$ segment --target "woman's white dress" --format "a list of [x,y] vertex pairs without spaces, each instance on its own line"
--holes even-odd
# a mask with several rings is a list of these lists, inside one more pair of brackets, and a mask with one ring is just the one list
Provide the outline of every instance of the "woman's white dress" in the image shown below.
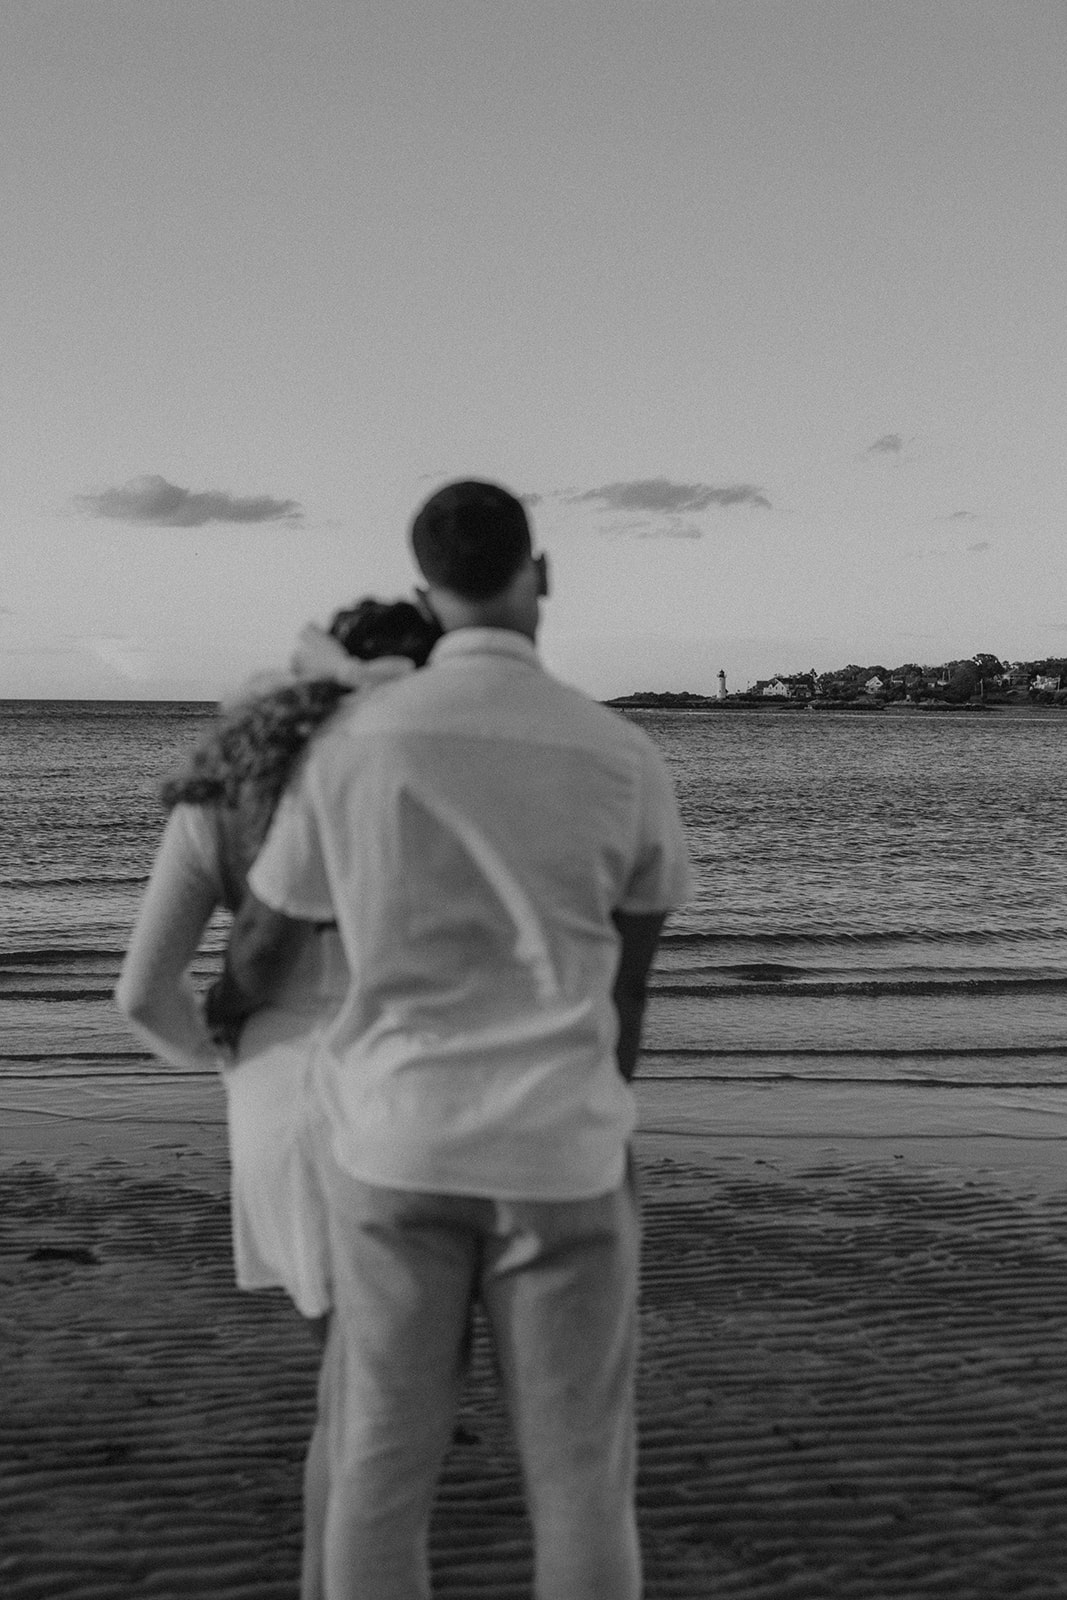
[[317,1042],[345,996],[349,973],[335,928],[309,929],[298,953],[271,1004],[256,1012],[244,1026],[235,1060],[228,1059],[211,1040],[187,970],[215,907],[234,902],[232,850],[222,815],[215,807],[180,804],[170,813],[116,991],[119,1004],[155,1052],[176,1066],[220,1069],[226,1089],[231,1167],[231,1212],[236,1281],[243,1290],[283,1286],[305,1317],[322,1316],[331,1306],[325,1227],[316,1172],[316,1149],[324,1140],[313,1085]]

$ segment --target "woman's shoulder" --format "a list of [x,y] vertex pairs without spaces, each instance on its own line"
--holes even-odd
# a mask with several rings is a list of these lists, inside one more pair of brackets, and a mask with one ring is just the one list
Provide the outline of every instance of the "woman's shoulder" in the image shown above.
[[204,804],[180,800],[170,811],[167,826],[168,831],[178,836],[193,849],[210,856],[217,850],[219,838],[218,808],[212,804]]
[[212,881],[219,902],[234,912],[244,898],[249,870],[262,845],[270,814],[255,794],[245,793],[234,807],[219,803],[182,803],[174,808],[171,818],[178,817],[174,825],[181,833],[186,853],[195,857],[199,868]]
[[209,881],[219,900],[228,901],[227,840],[220,807],[212,803],[179,802],[170,811],[164,835],[164,848],[181,856],[187,867]]

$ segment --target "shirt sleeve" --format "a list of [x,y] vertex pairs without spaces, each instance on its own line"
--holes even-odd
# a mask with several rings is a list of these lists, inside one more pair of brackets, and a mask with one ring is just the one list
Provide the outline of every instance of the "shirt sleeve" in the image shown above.
[[139,1037],[160,1057],[172,1065],[189,1068],[217,1068],[227,1064],[229,1057],[212,1040],[187,970],[211,916],[222,897],[215,842],[206,811],[201,807],[181,805],[174,808],[167,821],[116,988],[116,1001]]
[[670,775],[660,754],[649,741],[641,740],[639,747],[640,777],[637,836],[632,869],[617,909],[628,913],[643,914],[667,911],[681,906],[693,893],[693,882],[688,847]]
[[272,908],[294,918],[315,921],[331,921],[335,915],[323,851],[321,832],[306,767],[299,779],[282,796],[263,846],[249,874],[249,886],[257,898]]

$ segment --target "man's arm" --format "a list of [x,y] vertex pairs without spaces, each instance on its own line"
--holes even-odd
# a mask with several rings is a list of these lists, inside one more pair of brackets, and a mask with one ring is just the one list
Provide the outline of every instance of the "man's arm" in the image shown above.
[[631,913],[616,910],[612,917],[621,939],[620,957],[613,992],[613,998],[619,1020],[617,1059],[620,1072],[627,1081],[631,1080],[636,1069],[646,997],[648,976],[667,912]]
[[214,1036],[234,1043],[246,1018],[270,999],[293,958],[309,923],[278,911],[261,901],[249,889],[234,920],[225,957],[223,974],[208,991],[205,1008],[206,1018]]

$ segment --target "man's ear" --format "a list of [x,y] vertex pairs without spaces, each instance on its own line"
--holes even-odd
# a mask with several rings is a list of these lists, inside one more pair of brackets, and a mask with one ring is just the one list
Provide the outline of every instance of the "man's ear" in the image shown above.
[[547,597],[550,593],[547,556],[544,552],[534,558],[537,575],[537,595],[541,598]]
[[440,625],[436,614],[431,603],[429,593],[426,588],[416,586],[414,590],[414,604],[425,620]]

